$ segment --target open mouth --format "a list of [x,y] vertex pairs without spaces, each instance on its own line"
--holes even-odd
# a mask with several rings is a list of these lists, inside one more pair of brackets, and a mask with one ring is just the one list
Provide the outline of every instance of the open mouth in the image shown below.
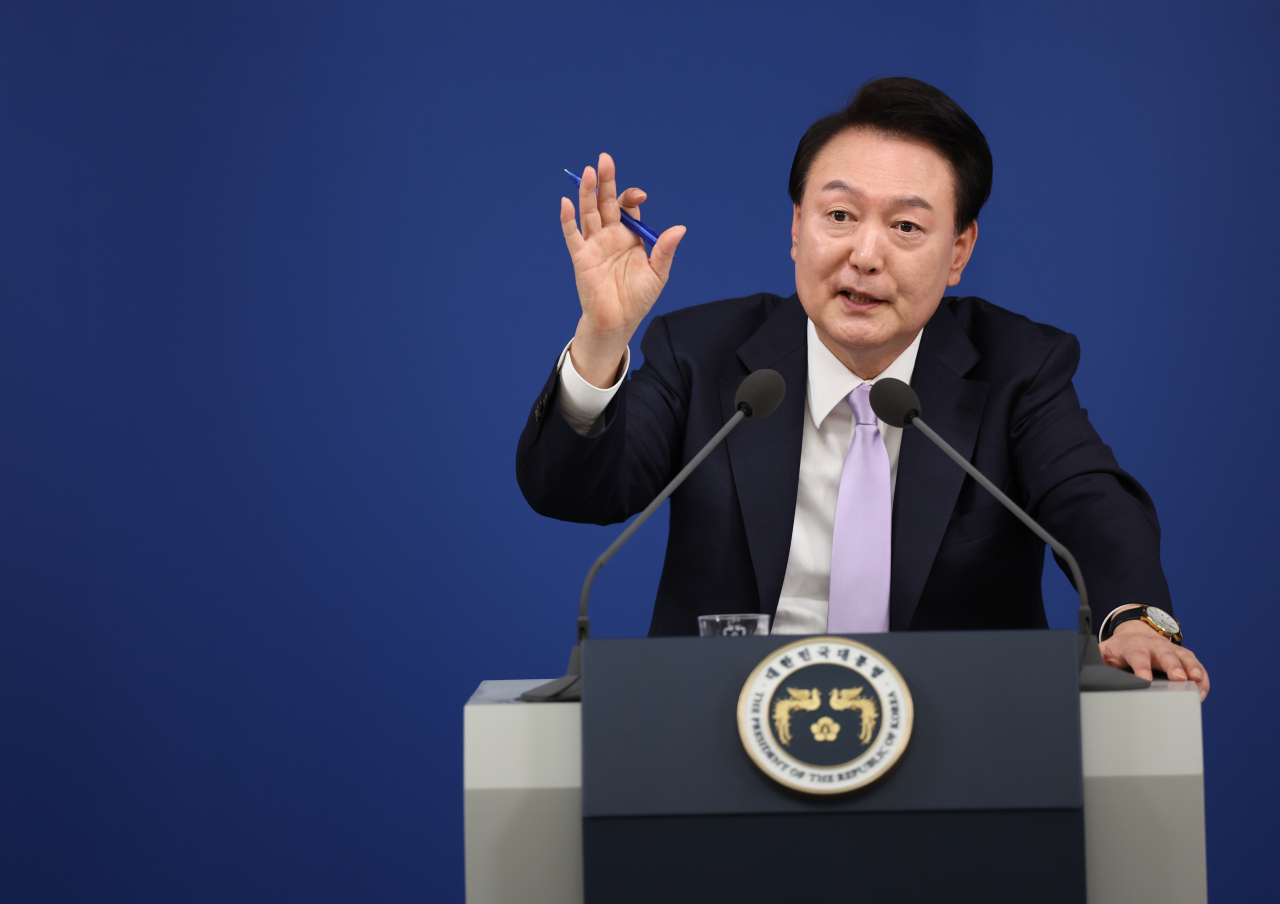
[[838,294],[844,297],[850,302],[857,305],[872,305],[884,302],[883,300],[848,289],[838,291]]

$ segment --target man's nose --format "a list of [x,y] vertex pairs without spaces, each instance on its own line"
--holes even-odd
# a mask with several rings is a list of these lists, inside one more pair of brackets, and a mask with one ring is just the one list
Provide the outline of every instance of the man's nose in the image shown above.
[[850,265],[861,272],[869,275],[880,272],[884,267],[882,242],[877,230],[871,228],[869,224],[865,224],[854,232],[851,238],[851,244],[849,258]]

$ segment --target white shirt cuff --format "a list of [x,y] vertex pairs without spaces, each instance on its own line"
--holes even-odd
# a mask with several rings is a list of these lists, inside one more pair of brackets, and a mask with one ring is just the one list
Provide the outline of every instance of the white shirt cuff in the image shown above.
[[574,368],[569,351],[572,339],[562,352],[557,366],[560,374],[560,406],[565,419],[575,431],[584,436],[594,436],[604,429],[601,416],[619,389],[629,370],[630,355],[629,346],[625,350],[617,381],[607,389],[596,387],[584,379]]
[[1126,604],[1117,607],[1110,611],[1099,624],[1098,631],[1098,639],[1101,643],[1103,638],[1103,633],[1111,619],[1119,612],[1125,609],[1135,607],[1135,604]]

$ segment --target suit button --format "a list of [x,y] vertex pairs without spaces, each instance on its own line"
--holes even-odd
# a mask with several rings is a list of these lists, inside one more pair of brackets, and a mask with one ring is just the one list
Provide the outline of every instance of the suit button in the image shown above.
[[540,422],[545,411],[546,403],[546,395],[538,399],[534,407],[533,414],[534,414],[535,422]]

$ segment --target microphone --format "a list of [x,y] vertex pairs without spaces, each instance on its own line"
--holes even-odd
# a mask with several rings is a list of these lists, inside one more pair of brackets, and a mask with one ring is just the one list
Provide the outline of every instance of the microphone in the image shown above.
[[1105,665],[1102,659],[1097,639],[1092,629],[1092,614],[1083,577],[1075,558],[1067,548],[1057,540],[964,458],[921,419],[921,406],[918,396],[908,384],[895,379],[888,378],[876,382],[871,389],[869,401],[877,417],[892,426],[904,428],[914,426],[918,429],[1049,546],[1067,564],[1080,600],[1078,616],[1080,671],[1080,689],[1090,691],[1149,688],[1150,682],[1128,672]]
[[596,560],[586,576],[580,598],[580,608],[577,624],[577,644],[573,647],[566,675],[523,693],[519,699],[530,702],[576,701],[581,699],[581,642],[589,638],[588,604],[591,587],[598,572],[641,526],[743,419],[758,420],[772,413],[784,399],[786,382],[777,371],[762,369],[749,374],[740,385],[735,396],[735,413],[643,511]]

